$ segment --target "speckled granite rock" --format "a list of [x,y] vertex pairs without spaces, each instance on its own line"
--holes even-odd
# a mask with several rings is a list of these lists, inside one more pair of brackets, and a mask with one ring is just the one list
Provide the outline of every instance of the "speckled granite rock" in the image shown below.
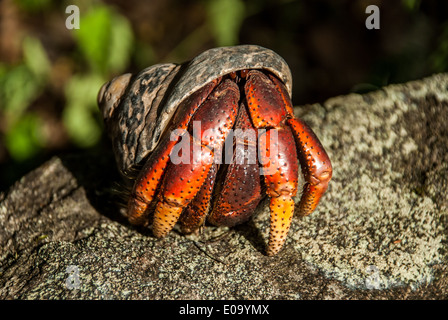
[[297,108],[297,113],[313,127],[328,151],[334,165],[334,175],[328,191],[315,213],[303,219],[294,219],[285,248],[275,257],[263,256],[264,244],[267,240],[268,212],[263,208],[250,222],[230,230],[209,227],[200,235],[186,237],[174,232],[162,240],[155,240],[148,231],[133,229],[121,218],[118,203],[120,199],[111,191],[118,185],[111,154],[82,154],[69,157],[54,158],[22,178],[6,193],[0,195],[0,299],[448,299],[448,248],[448,74],[442,74],[403,85],[394,85],[366,95],[352,94],[331,99],[324,103]]

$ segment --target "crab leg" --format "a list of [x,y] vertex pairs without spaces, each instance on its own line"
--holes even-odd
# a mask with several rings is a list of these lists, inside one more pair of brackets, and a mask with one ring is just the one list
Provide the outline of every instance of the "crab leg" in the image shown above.
[[332,166],[329,158],[325,150],[311,128],[304,122],[295,118],[287,119],[287,122],[291,127],[297,142],[299,150],[299,158],[302,168],[302,172],[305,179],[305,183],[298,209],[299,216],[306,216],[313,212],[327,188],[332,175]]
[[281,97],[284,102],[288,117],[287,123],[292,129],[298,145],[299,153],[299,160],[301,164],[303,174],[306,181],[303,190],[300,202],[297,209],[299,216],[306,216],[310,214],[314,211],[327,188],[332,176],[332,168],[330,160],[325,150],[311,128],[303,121],[294,117],[292,104],[285,87],[275,76],[269,74],[269,77],[274,84]]
[[[259,135],[259,149],[260,161],[263,165],[262,169],[267,189],[266,193],[270,196],[270,209],[271,213],[269,243],[267,249],[267,255],[274,255],[279,252],[285,241],[291,222],[295,205],[293,199],[297,192],[298,176],[298,165],[295,141],[290,129],[285,124],[287,117],[287,112],[283,98],[269,78],[259,71],[249,71],[245,87],[246,97],[252,121],[256,128],[273,128]],[[278,139],[270,138],[276,134]]]
[[[130,223],[136,225],[145,225],[148,221],[148,207],[153,200],[157,191],[161,184],[162,176],[165,171],[170,159],[170,153],[179,140],[179,136],[175,139],[171,139],[170,135],[166,134],[160,143],[160,147],[155,150],[149,157],[136,180],[131,196],[128,203],[127,214]],[[174,129],[186,130],[190,120],[197,109],[200,107],[207,97],[219,83],[221,79],[219,78],[208,84],[191,96],[179,107],[179,112],[175,115],[171,128]]]
[[[238,111],[239,89],[235,82],[226,79],[213,91],[205,102],[195,113],[189,125],[192,133],[190,147],[190,163],[171,164],[167,171],[154,215],[153,232],[156,237],[163,237],[174,227],[182,212],[193,200],[206,180],[214,161],[215,151],[221,150],[227,136],[233,126]],[[205,211],[196,217],[200,222]]]
[[234,142],[235,146],[231,163],[227,166],[222,186],[217,193],[217,199],[214,204],[214,208],[208,217],[208,221],[215,225],[233,226],[247,220],[256,208],[261,198],[261,189],[259,168],[257,160],[257,151],[256,146],[257,140],[256,131],[253,127],[248,116],[245,106],[241,105],[239,113],[236,121],[234,133]]
[[283,101],[286,111],[289,116],[294,117],[292,102],[283,83],[279,80],[273,75],[269,73],[269,79],[271,80],[280,96]]
[[200,153],[194,153],[197,147],[201,147],[200,141],[190,136],[190,159],[192,160],[187,163],[180,163],[176,165],[171,165],[166,172],[163,185],[163,190],[159,198],[154,215],[153,228],[153,232],[156,237],[164,237],[174,226],[183,210],[193,199],[203,184],[207,176],[213,161],[213,151],[206,147],[202,149]]
[[189,206],[185,210],[182,214],[180,218],[181,228],[182,232],[188,234],[194,232],[204,223],[206,216],[209,211],[210,207],[210,203],[218,169],[218,165],[213,164],[210,169],[207,177],[201,188]]
[[[260,135],[259,139],[260,161],[264,164],[262,168],[267,188],[267,193],[270,197],[270,209],[271,213],[270,222],[270,231],[267,255],[274,255],[279,252],[285,241],[290,226],[294,211],[295,204],[293,198],[297,194],[298,174],[298,165],[294,139],[289,128],[287,126],[276,129],[272,129]],[[274,130],[277,130],[277,138],[272,140],[271,136]],[[265,154],[263,150],[267,150]]]
[[141,173],[137,178],[133,191],[128,203],[127,213],[129,222],[135,225],[144,225],[147,223],[148,209],[147,211],[149,205],[152,201],[160,184],[163,174],[168,164],[172,148],[178,141],[170,141],[168,136],[165,137],[161,142],[161,147],[156,149],[152,154],[141,171]]

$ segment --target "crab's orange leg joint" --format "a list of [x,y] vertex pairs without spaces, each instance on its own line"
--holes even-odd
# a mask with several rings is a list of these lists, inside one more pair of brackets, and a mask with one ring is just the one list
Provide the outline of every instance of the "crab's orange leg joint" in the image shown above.
[[313,212],[327,188],[332,176],[332,167],[331,162],[325,150],[311,128],[304,122],[298,119],[293,118],[286,120],[292,129],[297,142],[298,148],[302,151],[298,153],[300,157],[299,159],[302,166],[302,170],[305,180],[305,184],[298,209],[299,216],[306,216]]

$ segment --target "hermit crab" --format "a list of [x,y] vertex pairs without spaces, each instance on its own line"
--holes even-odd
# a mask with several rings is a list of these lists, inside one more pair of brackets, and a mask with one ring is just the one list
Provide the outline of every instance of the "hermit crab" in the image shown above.
[[[193,233],[206,222],[219,226],[233,226],[249,219],[262,199],[268,195],[270,206],[270,229],[266,255],[276,255],[284,244],[293,215],[305,216],[313,212],[327,188],[332,175],[332,167],[329,157],[311,128],[303,121],[294,117],[291,99],[292,77],[289,67],[279,55],[268,49],[253,44],[211,49],[182,64],[160,64],[149,67],[134,75],[124,74],[103,85],[98,96],[98,101],[120,171],[126,177],[131,178],[136,167],[140,170],[133,180],[132,190],[127,207],[127,218],[134,225],[151,225],[153,234],[159,238],[167,235],[178,221],[184,233]],[[300,202],[296,205],[293,199],[298,191],[299,165],[305,180]]]

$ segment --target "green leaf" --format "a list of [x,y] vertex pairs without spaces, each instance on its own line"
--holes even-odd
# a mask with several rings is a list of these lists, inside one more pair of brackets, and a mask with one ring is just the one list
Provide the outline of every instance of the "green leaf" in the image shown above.
[[0,105],[7,113],[8,122],[14,122],[15,119],[19,118],[24,111],[40,93],[46,82],[51,69],[51,65],[44,49],[38,39],[31,37],[26,37],[23,42],[22,46],[24,58],[24,63],[11,68],[3,67],[0,73]]
[[42,121],[37,115],[27,112],[27,109],[41,92],[46,83],[51,67],[48,57],[39,40],[31,37],[26,37],[23,42],[23,49],[24,61],[23,63],[11,68],[2,67],[0,74],[0,105],[4,112],[5,119],[4,124],[6,128],[5,137],[5,145],[14,160],[20,161],[25,160],[34,155],[45,145],[44,136],[42,133]]
[[97,143],[101,135],[101,129],[100,125],[95,119],[95,115],[99,114],[96,101],[98,90],[105,81],[100,76],[93,74],[83,76],[73,76],[67,86],[66,91],[67,104],[63,112],[63,121],[69,135],[75,144],[80,147],[89,147]]
[[402,0],[402,5],[409,11],[418,10],[418,9],[420,6],[420,0]]
[[41,131],[42,125],[41,119],[36,115],[31,113],[27,113],[15,122],[11,128],[5,133],[5,144],[12,158],[18,161],[26,160],[36,154],[44,145],[44,136]]
[[81,12],[80,24],[80,28],[75,30],[74,34],[77,39],[81,51],[93,69],[104,72],[106,70],[109,51],[110,36],[110,32],[112,21],[110,10],[104,6],[98,6],[85,13]]
[[123,71],[126,67],[129,61],[131,55],[133,43],[133,33],[130,25],[127,19],[117,14],[112,15],[113,20],[112,27],[110,31],[111,33],[109,48],[108,62],[109,72],[116,73]]
[[80,28],[74,33],[79,45],[80,50],[94,71],[98,71],[104,74],[117,73],[123,71],[127,64],[131,54],[133,42],[133,33],[130,25],[127,19],[105,6],[100,5],[92,8],[87,13],[81,13]]
[[22,45],[25,65],[27,66],[39,82],[45,81],[49,74],[51,70],[51,64],[46,53],[46,52],[41,43],[38,39],[33,37],[27,36],[24,40]]
[[42,11],[49,8],[52,4],[52,0],[15,0],[15,1],[21,9],[26,10],[24,11],[35,12]]
[[32,101],[39,93],[40,86],[33,76],[33,74],[27,66],[23,65],[19,65],[3,73],[0,77],[0,104],[5,111],[6,109],[7,116],[9,120],[19,118],[24,111]]
[[229,46],[238,44],[239,31],[245,15],[245,4],[240,0],[209,0],[207,3],[208,20],[218,46]]

